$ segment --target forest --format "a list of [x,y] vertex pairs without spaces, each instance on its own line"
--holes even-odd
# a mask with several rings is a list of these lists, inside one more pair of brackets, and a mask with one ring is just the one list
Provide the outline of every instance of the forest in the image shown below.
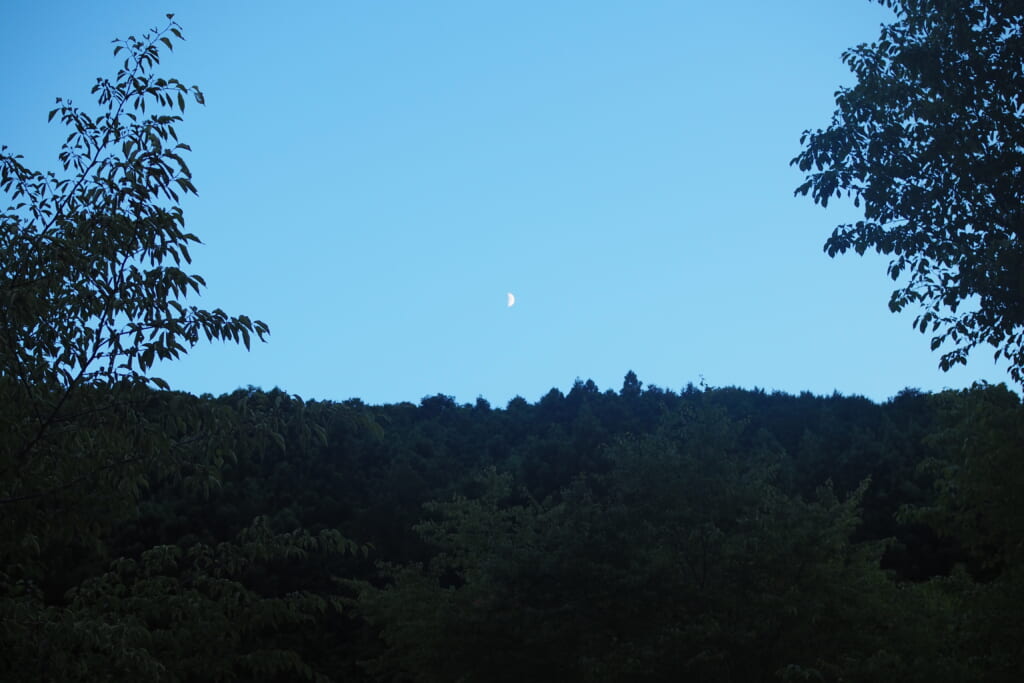
[[1024,407],[1004,385],[928,394],[907,390],[880,405],[863,398],[688,386],[679,392],[643,385],[631,371],[618,392],[578,380],[567,394],[554,389],[533,404],[518,397],[499,409],[482,400],[461,406],[444,394],[392,405],[306,401],[279,390],[246,389],[218,397],[159,391],[137,398],[138,421],[188,450],[179,466],[147,471],[144,484],[113,471],[40,498],[3,502],[3,680],[725,681],[800,680],[1019,681],[1024,517],[1016,495],[1023,483]]
[[[1024,680],[1024,505],[1024,407],[1015,386],[984,384],[929,394],[909,387],[881,403],[838,392],[828,396],[689,384],[676,390],[645,384],[629,369],[616,389],[582,379],[530,401],[460,403],[444,393],[388,405],[304,399],[279,388],[246,387],[218,396],[176,391],[154,371],[204,341],[265,341],[270,328],[261,320],[189,304],[206,281],[186,271],[198,236],[186,231],[179,196],[196,193],[175,127],[190,104],[204,104],[200,89],[156,74],[162,52],[183,37],[171,14],[165,28],[114,42],[121,69],[94,85],[98,114],[59,99],[48,117],[71,130],[59,154],[62,172],[32,170],[8,147],[0,148],[0,190],[11,203],[0,214],[0,681],[350,681],[401,682],[826,681],[1015,682]],[[865,221],[837,227],[825,250],[889,253],[892,279],[911,273],[893,294],[890,308],[923,307],[913,326],[932,337],[943,368],[962,363],[979,343],[994,346],[1018,385],[1024,376],[1023,201],[1022,11],[1011,3],[888,2],[899,18],[876,42],[844,54],[859,83],[837,93],[837,112],[829,129],[806,133],[794,164],[808,175],[797,191],[822,204],[844,194],[863,202]]]

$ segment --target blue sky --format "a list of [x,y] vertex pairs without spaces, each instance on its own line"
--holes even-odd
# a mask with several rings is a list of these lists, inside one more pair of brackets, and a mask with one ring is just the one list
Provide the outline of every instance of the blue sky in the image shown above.
[[554,0],[542,2],[366,1],[284,3],[6,0],[0,8],[0,60],[3,76],[0,139],[34,167],[57,168],[56,154],[65,131],[45,118],[57,95],[86,106],[94,78],[116,71],[109,40],[164,24],[163,14],[174,11],[188,39],[163,61],[162,73],[201,86],[208,106],[189,110],[178,133],[195,149],[189,160],[200,195],[184,202],[187,227],[206,243],[194,251],[193,269],[210,284],[197,303],[263,319],[272,326],[270,341],[248,352],[230,345],[199,345],[184,359],[157,369],[176,389],[220,393],[242,386],[280,387],[305,398],[394,402],[442,393],[468,403],[480,395],[500,406],[517,394],[534,401],[554,386],[567,391],[577,377],[617,390],[630,368],[646,383],[677,390],[688,383],[863,395],[883,401],[905,387],[935,390],[1009,378],[984,348],[967,368],[943,373],[926,337],[910,328],[914,314],[892,315],[886,306],[891,288],[881,256],[827,258],[821,246],[835,224],[858,217],[851,205],[822,208],[792,194],[802,175],[787,164],[798,152],[801,130],[827,126],[836,88],[852,81],[839,56],[846,47],[875,38],[888,10],[866,0],[788,0],[784,3]]

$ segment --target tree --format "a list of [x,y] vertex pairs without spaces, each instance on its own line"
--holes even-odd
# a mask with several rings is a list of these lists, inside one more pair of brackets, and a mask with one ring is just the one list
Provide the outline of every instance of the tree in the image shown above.
[[195,192],[190,171],[182,156],[190,147],[179,141],[175,129],[189,99],[203,103],[201,90],[155,74],[161,51],[183,36],[170,14],[166,28],[115,41],[114,54],[124,53],[123,65],[114,78],[98,78],[92,89],[101,110],[93,115],[61,99],[49,114],[71,129],[59,154],[61,172],[30,170],[19,156],[0,146],[0,189],[4,196],[0,218],[0,556],[0,613],[6,614],[0,636],[5,668],[34,643],[51,643],[46,634],[69,616],[49,606],[64,600],[63,591],[104,559],[103,544],[112,522],[133,511],[145,489],[163,478],[184,480],[207,492],[232,450],[253,444],[238,432],[240,422],[227,411],[187,395],[168,391],[167,383],[149,374],[156,360],[178,358],[203,337],[245,343],[269,334],[265,322],[187,305],[185,299],[206,285],[202,278],[182,271],[198,238],[185,230],[179,196]]
[[635,400],[639,398],[641,394],[642,382],[639,381],[637,376],[634,371],[630,370],[625,376],[622,388],[620,392],[620,396]]
[[[206,283],[181,269],[198,237],[185,231],[179,196],[196,192],[175,130],[188,98],[203,103],[200,90],[154,74],[162,50],[182,39],[180,27],[169,14],[167,27],[116,42],[114,53],[126,56],[114,79],[99,78],[93,88],[102,112],[93,116],[62,100],[49,115],[72,129],[59,155],[63,173],[31,171],[18,156],[0,149],[0,188],[12,202],[0,215],[0,611],[0,680],[326,680],[323,658],[306,643],[338,614],[339,602],[309,578],[309,569],[359,549],[335,530],[321,527],[314,533],[282,526],[263,514],[230,538],[173,537],[139,552],[153,534],[131,532],[124,521],[144,504],[159,508],[185,483],[181,509],[203,510],[188,494],[206,497],[220,486],[222,471],[241,452],[243,469],[259,459],[267,444],[302,451],[323,444],[324,431],[302,402],[277,392],[242,391],[221,401],[170,391],[166,382],[150,375],[155,361],[180,358],[203,337],[244,343],[268,335],[266,323],[186,304]],[[132,537],[132,551],[117,539]]]
[[952,343],[939,362],[943,370],[966,362],[970,350],[984,342],[996,348],[995,357],[1008,359],[1013,380],[1024,383],[1024,69],[1024,5],[1018,0],[877,0],[896,13],[896,22],[883,26],[878,41],[848,49],[842,56],[857,78],[856,86],[840,88],[836,95],[837,108],[827,130],[805,131],[801,138],[802,152],[791,161],[807,176],[795,193],[807,195],[824,207],[832,197],[851,196],[856,207],[863,204],[864,220],[838,226],[824,245],[830,257],[853,248],[859,255],[872,248],[891,257],[887,272],[894,281],[905,278],[888,303],[894,313],[914,305],[922,310],[913,323],[922,333],[930,332],[932,351]]
[[0,188],[12,203],[0,213],[0,421],[4,436],[0,451],[0,507],[39,502],[114,472],[120,492],[144,485],[130,467],[168,449],[167,430],[146,422],[137,408],[154,397],[149,385],[167,389],[166,381],[148,375],[155,361],[178,358],[203,337],[249,343],[253,333],[262,340],[269,331],[265,323],[186,305],[185,299],[206,285],[200,275],[188,274],[179,267],[190,262],[189,246],[200,241],[185,230],[179,195],[196,193],[183,153],[190,151],[174,131],[189,98],[203,104],[201,90],[154,74],[162,49],[183,38],[179,26],[169,14],[166,28],[115,42],[114,54],[126,55],[114,79],[98,78],[92,90],[102,111],[94,116],[59,98],[50,115],[71,129],[59,155],[62,173],[32,171],[4,145],[0,150]]

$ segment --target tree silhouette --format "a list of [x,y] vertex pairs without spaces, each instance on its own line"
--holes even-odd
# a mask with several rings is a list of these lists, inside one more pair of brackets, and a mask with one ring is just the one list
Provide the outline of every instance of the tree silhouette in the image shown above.
[[792,161],[807,177],[795,191],[826,207],[832,197],[848,196],[864,210],[864,220],[838,226],[824,246],[830,257],[852,249],[861,254],[870,249],[892,256],[887,270],[893,280],[906,279],[889,300],[893,312],[916,306],[923,310],[913,323],[922,333],[932,332],[932,351],[953,344],[941,357],[942,370],[966,362],[970,350],[983,343],[996,347],[995,357],[1008,359],[1013,380],[1024,382],[1024,183],[1024,6],[1007,0],[959,2],[879,0],[898,14],[896,22],[883,27],[878,41],[849,49],[842,58],[858,78],[856,86],[840,88],[836,96],[837,109],[827,130],[805,131],[800,140],[805,149]]

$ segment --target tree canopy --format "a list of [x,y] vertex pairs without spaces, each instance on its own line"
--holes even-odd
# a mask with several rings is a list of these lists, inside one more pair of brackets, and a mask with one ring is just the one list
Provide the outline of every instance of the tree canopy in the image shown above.
[[248,347],[252,334],[262,338],[269,332],[265,322],[188,305],[185,298],[206,285],[202,277],[181,270],[190,260],[189,246],[200,240],[186,231],[178,196],[195,192],[191,173],[182,155],[190,150],[174,130],[189,100],[204,102],[200,89],[156,74],[162,48],[170,49],[183,35],[170,14],[166,28],[115,42],[114,53],[124,58],[114,78],[98,78],[92,89],[100,109],[94,115],[60,98],[49,116],[71,129],[59,154],[61,172],[31,170],[5,146],[0,149],[0,190],[13,202],[0,212],[0,389],[5,399],[0,415],[5,434],[0,450],[0,468],[18,475],[6,477],[0,492],[0,506],[30,501],[101,479],[101,474],[135,477],[130,466],[177,445],[173,430],[148,422],[136,408],[153,397],[146,386],[168,387],[164,381],[148,373],[157,360],[178,358],[202,338],[240,341]]
[[1008,359],[1013,380],[1024,382],[1024,4],[1015,0],[879,0],[896,13],[896,22],[883,26],[878,40],[849,49],[842,57],[858,79],[856,85],[838,89],[835,112],[827,129],[803,132],[803,151],[791,162],[807,175],[796,191],[826,207],[831,198],[847,196],[864,209],[864,220],[838,226],[824,245],[830,257],[852,249],[861,255],[870,248],[892,257],[887,270],[893,280],[904,279],[888,303],[893,312],[916,306],[922,311],[913,322],[922,333],[932,333],[931,349],[943,349],[940,365],[945,371],[955,364],[965,364],[970,350],[983,343],[996,347],[995,357]]
[[[139,506],[151,489],[172,485],[205,497],[219,485],[222,468],[240,452],[259,453],[270,435],[283,442],[265,409],[220,405],[175,392],[151,373],[155,361],[178,358],[205,337],[249,344],[253,335],[263,340],[269,330],[264,322],[189,305],[185,299],[206,285],[201,276],[182,271],[198,238],[185,230],[179,197],[196,191],[175,128],[189,100],[203,103],[201,90],[155,74],[162,52],[183,36],[169,14],[167,27],[114,43],[124,62],[114,78],[98,78],[92,89],[101,110],[93,115],[60,98],[49,116],[71,129],[59,154],[61,172],[33,170],[5,146],[0,149],[0,189],[10,203],[0,213],[0,629],[0,678],[7,680],[189,680],[234,677],[260,681],[280,675],[316,678],[300,656],[277,640],[261,642],[264,620],[279,624],[302,622],[330,610],[332,600],[297,589],[281,596],[254,591],[246,581],[254,567],[304,556],[348,552],[354,547],[333,530],[275,532],[259,514],[218,544],[156,545],[128,558],[107,552],[116,526],[139,514]],[[251,612],[239,620],[238,607]]]

